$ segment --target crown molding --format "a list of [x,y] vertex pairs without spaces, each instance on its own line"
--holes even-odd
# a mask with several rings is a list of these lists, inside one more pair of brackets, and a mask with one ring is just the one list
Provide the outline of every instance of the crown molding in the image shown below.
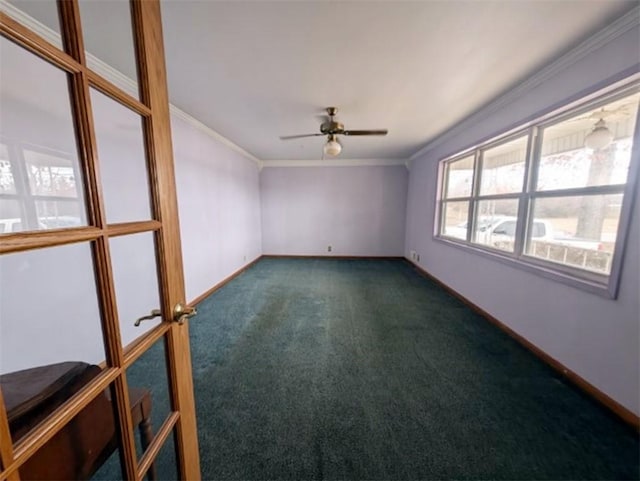
[[341,159],[331,158],[333,159],[316,160],[262,160],[262,168],[281,167],[291,167],[295,168],[304,167],[346,167],[383,166],[396,166],[401,165],[406,167],[407,159]]
[[[28,28],[50,43],[56,46],[61,44],[61,38],[60,34],[20,10],[5,0],[0,0],[0,10],[15,20]],[[134,97],[138,97],[138,83],[86,51],[87,64],[90,69],[105,78],[116,86]],[[174,105],[170,103],[170,113],[229,148],[255,163],[260,169],[262,161],[239,146]]]
[[219,133],[207,126],[203,123],[172,104],[170,104],[170,112],[178,118],[188,123],[193,127],[201,131],[216,140],[230,149],[240,154],[244,157],[255,162],[258,167],[262,168],[262,161],[258,158]]
[[428,151],[440,145],[468,129],[470,125],[477,123],[516,100],[580,60],[638,25],[640,14],[640,6],[636,6],[626,13],[567,52],[563,54],[516,86],[495,98],[454,126],[433,139],[408,158],[412,161],[417,159]]

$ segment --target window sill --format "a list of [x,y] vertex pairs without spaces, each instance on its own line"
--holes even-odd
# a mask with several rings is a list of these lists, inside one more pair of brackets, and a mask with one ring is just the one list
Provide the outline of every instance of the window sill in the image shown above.
[[612,277],[584,271],[579,271],[569,268],[559,267],[554,264],[529,256],[516,257],[506,252],[475,244],[471,244],[461,240],[434,235],[433,240],[446,245],[499,262],[513,268],[518,269],[588,292],[610,299],[616,299],[616,290],[612,281]]

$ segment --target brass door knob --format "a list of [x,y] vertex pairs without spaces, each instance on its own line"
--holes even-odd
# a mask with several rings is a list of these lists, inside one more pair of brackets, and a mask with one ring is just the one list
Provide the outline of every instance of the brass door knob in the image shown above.
[[197,312],[196,308],[189,306],[185,306],[179,302],[174,308],[173,314],[173,318],[174,322],[178,322],[179,324],[183,324],[185,320],[195,316]]

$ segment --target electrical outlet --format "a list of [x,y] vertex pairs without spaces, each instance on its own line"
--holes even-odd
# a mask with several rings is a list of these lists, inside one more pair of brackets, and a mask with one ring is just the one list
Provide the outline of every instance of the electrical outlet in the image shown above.
[[417,262],[420,262],[420,255],[418,254],[417,253],[416,258]]
[[331,252],[332,251],[332,247],[333,246],[329,245],[327,247],[327,252]]
[[412,250],[410,252],[410,256],[411,260],[415,260],[416,258],[416,251]]
[[245,254],[243,257],[243,261],[246,262],[247,258],[247,257]]

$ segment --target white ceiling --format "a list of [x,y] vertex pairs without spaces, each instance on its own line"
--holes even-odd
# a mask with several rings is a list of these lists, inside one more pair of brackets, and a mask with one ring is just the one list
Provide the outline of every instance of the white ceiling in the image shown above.
[[[261,160],[318,160],[322,154],[323,136],[282,142],[278,136],[318,132],[325,106],[339,106],[339,119],[350,129],[388,128],[387,137],[343,138],[342,159],[406,159],[431,140],[465,118],[637,4],[635,0],[556,0],[342,1],[225,1],[161,0],[171,103]],[[132,40],[127,28],[128,9],[123,2],[81,0],[82,25],[88,51],[130,77],[134,76]],[[59,31],[52,2],[8,0],[53,30]]]
[[262,160],[281,159],[318,159],[322,152],[323,137],[281,141],[278,136],[317,132],[325,106],[338,105],[340,120],[350,129],[389,128],[388,137],[343,138],[343,158],[408,158],[420,147],[629,9],[636,1],[569,0],[373,2],[164,1],[162,6],[170,95],[173,104]]

